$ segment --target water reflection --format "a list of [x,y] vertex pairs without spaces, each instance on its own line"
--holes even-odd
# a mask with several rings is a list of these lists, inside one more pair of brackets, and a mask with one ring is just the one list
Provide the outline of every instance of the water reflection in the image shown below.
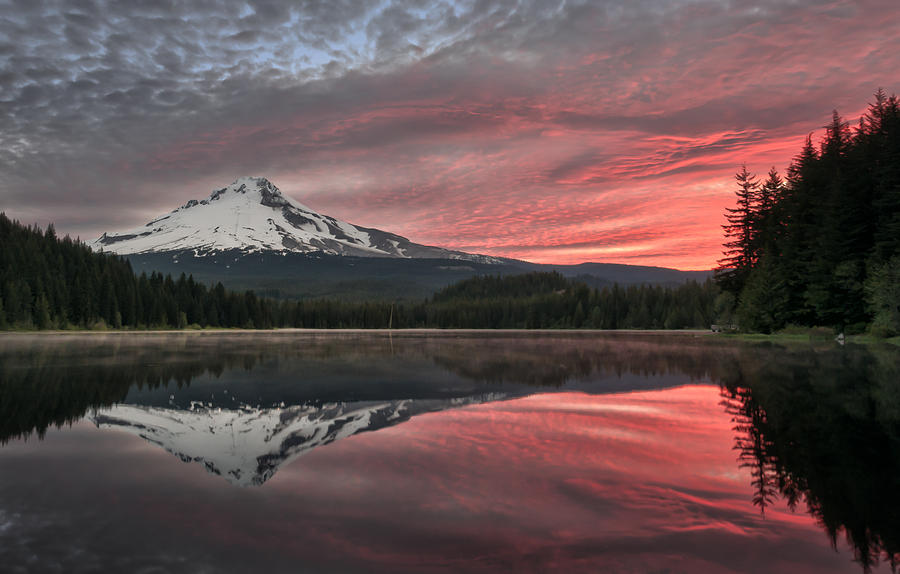
[[[420,336],[288,335],[199,335],[12,338],[0,341],[0,436],[14,457],[25,448],[19,439],[85,418],[92,426],[125,431],[211,475],[213,482],[165,465],[145,451],[87,434],[81,423],[69,431],[64,453],[79,453],[63,469],[84,491],[74,498],[99,497],[119,483],[123,497],[142,492],[139,506],[123,502],[119,522],[165,511],[175,547],[178,520],[192,533],[211,529],[240,547],[268,548],[275,571],[286,570],[302,555],[309,571],[653,570],[694,571],[842,571],[841,561],[820,553],[801,519],[808,510],[835,545],[845,536],[864,570],[897,562],[900,452],[900,360],[895,350],[737,344],[692,337],[500,334]],[[47,495],[30,484],[61,456],[30,444],[29,457],[13,458],[24,474],[20,483],[0,473],[0,524],[18,499],[21,513],[33,512]],[[239,557],[225,553],[209,563],[214,570],[240,563]],[[206,537],[187,553],[219,551],[220,543]],[[108,468],[102,480],[93,469],[79,479],[72,467]],[[43,466],[27,467],[38,451],[48,453]],[[746,499],[766,514],[748,513]],[[291,539],[300,524],[304,543]],[[73,514],[91,516],[93,511],[78,507]],[[328,561],[343,552],[344,563]]]
[[615,341],[577,336],[545,338],[514,336],[501,337],[317,336],[257,335],[248,346],[246,336],[109,336],[105,338],[76,336],[66,343],[39,337],[13,340],[0,369],[0,440],[45,433],[48,426],[68,424],[85,416],[98,427],[125,430],[161,447],[182,460],[201,464],[206,470],[240,486],[260,486],[283,465],[314,448],[357,434],[401,423],[418,414],[524,396],[535,391],[534,387],[583,387],[593,392],[665,387],[708,376],[702,355],[710,349],[691,344],[661,344],[659,339],[634,338],[625,349]]
[[332,336],[258,335],[249,344],[246,335],[111,336],[23,337],[4,340],[0,369],[0,441],[44,433],[49,426],[69,424],[92,410],[121,403],[195,412],[340,403],[445,399],[451,407],[456,399],[479,400],[484,393],[492,400],[532,393],[536,387],[584,388],[594,393],[669,386],[695,380],[709,380],[713,354],[729,352],[725,347],[714,348],[689,339],[669,343],[657,337],[634,337],[624,346],[621,341],[576,336],[537,337],[435,336]]
[[751,347],[743,349],[736,369],[722,379],[725,409],[732,415],[741,465],[751,470],[754,504],[764,512],[781,495],[792,509],[803,505],[826,531],[834,546],[841,535],[846,537],[864,571],[868,572],[883,558],[895,571],[900,555],[900,366],[896,351],[858,349],[848,352],[817,352],[807,349],[779,354],[774,362],[771,349]]

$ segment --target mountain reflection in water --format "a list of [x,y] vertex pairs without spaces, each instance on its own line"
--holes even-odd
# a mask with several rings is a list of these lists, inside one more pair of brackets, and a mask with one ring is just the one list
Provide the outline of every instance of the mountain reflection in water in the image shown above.
[[[634,557],[637,549],[619,535],[639,515],[643,522],[630,526],[661,544],[694,544],[691,532],[706,532],[705,540],[722,548],[704,550],[703,559],[664,560],[665,549],[639,551],[660,558],[643,566],[676,570],[747,571],[788,564],[799,571],[825,571],[826,563],[800,565],[785,547],[768,557],[741,558],[723,537],[740,534],[742,540],[763,539],[793,529],[790,509],[806,510],[836,544],[845,537],[864,571],[897,563],[900,501],[900,360],[895,349],[733,343],[687,336],[558,334],[444,334],[437,335],[329,334],[112,336],[12,338],[0,341],[0,440],[18,448],[23,438],[87,418],[95,426],[125,430],[235,485],[258,487],[271,480],[273,493],[289,482],[334,503],[353,489],[403,505],[412,501],[360,486],[359,477],[335,491],[321,482],[305,483],[313,473],[339,458],[342,469],[332,468],[332,477],[356,467],[376,477],[391,463],[413,474],[390,474],[389,482],[442,477],[417,511],[408,508],[410,524],[388,527],[375,555],[398,551],[396,539],[406,537],[424,545],[422,552],[466,570],[585,568],[596,554]],[[521,552],[500,557],[473,541],[474,532],[438,530],[422,540],[426,528],[412,523],[449,503],[456,513],[484,514],[497,533],[507,532],[520,504],[528,513],[515,519],[535,521],[531,542],[504,540]],[[470,552],[494,558],[455,563],[436,540],[462,536]],[[746,482],[746,496],[767,518],[745,516],[727,487],[735,472]],[[423,570],[422,560],[405,564],[380,556],[384,571]],[[715,437],[727,439],[737,450],[723,463],[722,452]],[[483,453],[496,452],[508,457],[509,474]],[[466,461],[465,483],[456,482],[454,460]],[[537,489],[548,473],[557,478],[557,491]],[[368,444],[368,452],[387,452],[392,456],[378,464],[361,450]],[[383,428],[371,438],[340,439]],[[609,570],[624,570],[625,563],[603,562]],[[544,525],[549,540],[532,539]],[[302,454],[310,463],[287,464]],[[417,416],[445,410],[439,418]],[[373,532],[354,536],[372,542]],[[538,443],[518,444],[526,435]],[[465,415],[449,411],[466,405]],[[553,517],[553,507],[567,511]]]

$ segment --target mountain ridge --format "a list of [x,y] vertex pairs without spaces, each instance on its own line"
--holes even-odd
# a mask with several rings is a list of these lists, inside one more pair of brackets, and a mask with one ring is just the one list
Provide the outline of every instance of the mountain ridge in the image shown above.
[[558,271],[566,277],[599,288],[617,283],[621,285],[646,284],[676,286],[692,280],[702,282],[711,276],[711,271],[682,271],[666,268],[596,263],[572,266],[539,264],[515,260],[487,264],[476,261],[415,258],[380,258],[328,255],[319,253],[281,253],[265,252],[245,253],[230,251],[199,257],[189,251],[125,255],[136,273],[159,272],[177,277],[182,273],[193,276],[195,280],[210,284],[221,282],[230,289],[251,289],[262,295],[283,298],[305,298],[335,297],[343,299],[372,300],[418,299],[427,297],[446,286],[475,276],[488,275],[509,275],[546,271]]
[[265,177],[241,177],[226,187],[214,190],[207,199],[192,199],[169,213],[156,217],[141,227],[117,233],[106,232],[88,244],[91,248],[123,255],[187,252],[203,257],[234,250],[249,254],[263,252],[339,255],[344,256],[398,258],[428,258],[500,263],[501,258],[469,253],[415,243],[402,236],[378,229],[359,226],[321,214],[284,194]]

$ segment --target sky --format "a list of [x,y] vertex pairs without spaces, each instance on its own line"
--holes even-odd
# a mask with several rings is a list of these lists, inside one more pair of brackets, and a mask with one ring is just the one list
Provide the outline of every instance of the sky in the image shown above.
[[352,223],[399,233],[419,243],[546,263],[612,262],[694,269],[712,269],[721,255],[723,210],[733,202],[733,175],[743,163],[761,175],[774,166],[783,172],[810,132],[817,140],[835,108],[852,121],[864,111],[875,90],[900,91],[900,4],[893,0],[806,0],[755,2],[712,0],[549,1],[324,1],[0,0],[0,210],[26,223],[55,223],[58,232],[92,240],[103,232],[132,228],[246,175],[267,177],[285,193],[318,211]]

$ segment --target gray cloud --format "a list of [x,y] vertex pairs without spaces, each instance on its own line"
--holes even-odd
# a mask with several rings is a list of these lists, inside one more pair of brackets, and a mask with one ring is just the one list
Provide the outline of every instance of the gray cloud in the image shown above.
[[[877,86],[896,87],[900,42],[894,34],[900,19],[893,1],[816,1],[739,3],[647,0],[594,2],[401,0],[383,3],[348,0],[285,2],[275,0],[227,1],[0,0],[0,208],[29,221],[56,221],[60,230],[86,235],[139,222],[149,213],[183,203],[188,187],[221,184],[239,172],[271,175],[332,167],[336,178],[362,170],[386,183],[359,190],[359,196],[415,197],[420,207],[445,203],[449,187],[432,185],[429,193],[405,189],[430,176],[416,171],[424,158],[494,155],[510,164],[494,171],[522,185],[533,169],[509,159],[516,150],[540,148],[546,133],[576,134],[544,156],[557,158],[535,169],[540,187],[521,187],[519,201],[532,201],[534,192],[546,194],[553,179],[590,165],[626,166],[630,153],[590,139],[616,132],[705,139],[654,154],[662,175],[702,170],[676,163],[750,149],[769,136],[784,137],[787,124],[818,121],[833,107],[854,106]],[[476,196],[504,185],[495,180],[477,180],[473,166],[463,178]],[[516,191],[505,184],[498,205],[513,201]],[[606,180],[594,176],[585,185]]]

